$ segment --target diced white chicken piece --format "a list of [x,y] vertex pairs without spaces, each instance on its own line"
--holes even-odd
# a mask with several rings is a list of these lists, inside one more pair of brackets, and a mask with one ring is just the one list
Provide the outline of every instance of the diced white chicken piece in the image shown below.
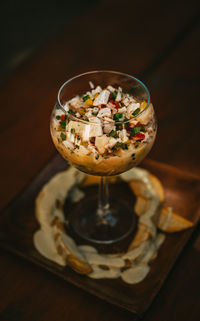
[[95,141],[95,145],[100,153],[103,154],[106,150],[107,149],[111,149],[119,140],[112,137],[109,137],[105,135],[104,135],[100,137],[96,137]]
[[132,103],[137,103],[137,101],[133,98],[134,97],[129,95],[129,99],[130,103],[134,102]]
[[102,134],[102,128],[100,124],[91,123],[85,124],[81,122],[74,121],[70,121],[68,125],[67,126],[67,132],[71,132],[71,129],[74,129],[75,133],[79,135],[82,139],[84,141],[88,141],[90,137],[94,137],[101,136]]
[[94,113],[98,113],[99,109],[98,107],[93,107],[92,113],[93,112]]
[[129,98],[125,96],[122,100],[122,103],[126,106],[130,105],[129,104]]
[[123,92],[122,91],[122,89],[119,85],[118,90],[119,91]]
[[110,92],[114,92],[115,90],[115,88],[109,85],[108,87],[107,85],[107,88]]
[[145,110],[137,117],[137,121],[140,122],[140,123],[145,125],[152,119],[153,115],[153,107],[151,103],[150,106]]
[[108,102],[107,104],[107,108],[108,106],[113,112],[117,112],[117,108],[116,110],[115,105],[110,102]]
[[92,116],[90,117],[89,118],[89,122],[92,123],[98,124],[101,125],[101,121],[98,117]]
[[77,118],[81,118],[79,117],[81,116],[79,112],[78,112],[75,114]]
[[105,125],[107,123],[111,123],[115,124],[115,122],[112,118],[106,117],[105,116],[103,120]]
[[100,93],[94,101],[93,104],[94,106],[98,106],[102,104],[105,104],[103,105],[107,104],[110,94],[110,92],[106,89],[101,92]]
[[118,91],[117,95],[115,100],[119,102],[120,100],[121,102],[122,96],[122,95],[120,91]]
[[68,112],[69,108],[68,102],[66,102],[63,107],[65,110],[66,112],[67,110]]
[[95,141],[95,145],[100,153],[103,154],[106,150],[105,146],[108,144],[110,137],[106,136],[107,135],[103,135],[99,137],[96,137]]
[[85,114],[86,117],[88,118],[92,116],[92,108],[88,108],[86,113]]
[[110,108],[101,108],[99,111],[97,116],[100,117],[110,117],[111,116],[111,112]]
[[69,101],[68,100],[68,105],[69,103],[72,107],[76,108],[76,109],[81,107],[82,105],[82,101],[79,96],[77,96],[73,98]]
[[109,141],[108,142],[105,146],[106,149],[110,149],[119,141],[113,137],[109,137]]
[[103,89],[99,86],[96,87],[96,88],[91,91],[92,95],[94,96],[96,94],[101,92],[102,90]]
[[75,131],[76,134],[80,136],[83,140],[83,141],[87,141],[89,138],[90,131],[90,127],[89,124],[85,124],[81,122],[75,121],[70,121],[67,126],[67,132],[71,133],[71,130]]
[[125,107],[121,107],[123,108],[119,108],[118,111],[119,113],[123,113],[127,111],[127,108]]
[[103,129],[104,133],[109,134],[113,129],[115,132],[116,128],[116,125],[115,127],[114,123],[104,123],[104,128]]
[[122,130],[118,132],[120,138],[123,143],[127,142],[128,140],[127,132],[126,129],[122,129]]
[[91,144],[88,144],[87,149],[88,147],[88,151],[93,153],[96,154],[97,152],[96,148]]
[[66,136],[67,140],[68,141],[72,143],[75,143],[75,135],[73,134],[69,131],[70,132],[66,132]]
[[95,123],[90,123],[89,127],[90,125],[89,137],[97,137],[102,135],[103,133],[101,124]]
[[127,114],[129,118],[135,110],[140,107],[140,104],[138,103],[130,103],[127,108]]
[[94,89],[94,85],[92,81],[89,81],[90,88],[93,89]]

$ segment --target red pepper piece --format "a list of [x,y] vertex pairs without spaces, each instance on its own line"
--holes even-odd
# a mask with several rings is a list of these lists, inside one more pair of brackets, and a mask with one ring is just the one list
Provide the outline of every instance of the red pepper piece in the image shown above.
[[111,102],[115,107],[117,109],[121,108],[120,104],[118,104],[120,103],[114,100],[110,100],[110,104]]
[[66,119],[65,113],[64,115],[63,113],[60,117],[61,122],[62,121],[65,121]]
[[137,135],[136,133],[133,137],[134,139],[139,140],[143,140],[145,138],[145,134],[139,133]]

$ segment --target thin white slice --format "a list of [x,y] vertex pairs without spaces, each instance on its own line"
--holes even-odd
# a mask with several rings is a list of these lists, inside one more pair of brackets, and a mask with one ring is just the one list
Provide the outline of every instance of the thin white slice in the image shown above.
[[123,260],[128,259],[132,261],[133,261],[147,251],[149,246],[149,241],[145,241],[143,242],[137,247],[129,251],[125,254],[122,257]]
[[46,258],[62,266],[68,265],[66,263],[66,261],[62,256],[58,254],[55,242],[52,236],[51,230],[46,229],[44,230],[39,229],[34,235],[33,239],[34,245],[40,254]]
[[89,245],[82,245],[78,246],[79,250],[85,255],[85,252],[92,253],[98,253],[96,249],[93,247]]
[[[52,221],[55,217],[55,205],[56,199],[63,202],[67,194],[70,189],[75,183],[80,183],[85,177],[87,175],[79,171],[72,167],[69,170],[56,174],[42,189],[37,197],[36,202],[36,215],[39,222],[42,227],[49,227]],[[61,212],[60,215],[60,219],[62,215]]]
[[126,264],[125,263],[123,259],[118,257],[110,257],[100,254],[92,252],[84,252],[85,257],[88,263],[93,265],[103,265],[121,268],[122,267]]
[[87,262],[84,256],[78,248],[76,244],[72,238],[66,234],[62,233],[61,236],[61,241],[63,246],[64,244],[64,248],[66,251],[67,255],[73,254],[73,255],[81,261],[83,262]]
[[123,281],[129,284],[135,284],[140,282],[146,277],[149,272],[150,268],[149,266],[145,264],[141,264],[141,265],[131,267],[133,268],[128,269],[121,273],[121,277]]

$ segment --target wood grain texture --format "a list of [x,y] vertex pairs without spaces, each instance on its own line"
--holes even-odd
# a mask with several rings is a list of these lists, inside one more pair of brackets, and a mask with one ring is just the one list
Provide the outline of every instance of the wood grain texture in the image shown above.
[[[143,282],[133,285],[126,285],[121,279],[113,280],[108,279],[94,280],[76,273],[68,267],[64,268],[57,265],[47,260],[40,255],[34,247],[32,238],[34,231],[38,229],[38,223],[36,222],[34,210],[35,208],[35,199],[44,183],[58,171],[63,170],[66,166],[66,162],[60,157],[56,156],[39,175],[27,188],[16,201],[12,203],[2,215],[0,222],[0,245],[4,248],[43,267],[67,281],[106,301],[130,311],[133,312],[133,320],[137,320],[139,316],[142,316],[153,300],[159,290],[185,244],[192,233],[193,229],[184,232],[168,235],[160,251],[157,259],[152,263],[150,272]],[[172,206],[174,211],[180,213],[184,217],[196,224],[200,215],[200,202],[198,196],[200,193],[200,180],[173,168],[154,161],[146,161],[144,166],[160,179],[164,183],[165,197],[165,206]],[[121,194],[123,198],[123,184]]]
[[[198,25],[199,1],[158,1],[154,0],[150,2],[125,0],[110,1],[104,0],[88,11],[87,17],[81,16],[67,25],[65,29],[46,46],[36,53],[8,78],[1,83],[0,92],[1,116],[0,120],[1,154],[0,162],[1,190],[0,207],[5,206],[30,180],[55,152],[49,136],[48,121],[50,110],[54,103],[57,91],[62,82],[71,76],[83,71],[99,68],[114,69],[142,76],[151,90],[152,98],[159,120],[159,135],[150,156],[155,159],[165,161],[194,174],[199,176],[200,167],[199,163],[200,151],[197,146],[200,137],[198,119],[200,118],[198,110],[199,76],[199,32]],[[132,321],[132,315],[101,300],[20,259],[1,250],[0,263],[0,320],[29,320],[48,321],[55,320],[98,321],[104,319],[120,321]],[[200,315],[199,267],[200,263],[200,238],[197,230],[181,256],[150,309],[143,320],[199,321]]]
[[158,119],[158,124],[159,128],[156,142],[150,156],[155,159],[160,161],[167,162],[183,169],[194,173],[200,176],[200,159],[199,144],[200,132],[199,128],[200,112],[197,96],[200,89],[199,77],[198,58],[200,55],[200,48],[196,42],[200,34],[200,23],[193,31],[182,43],[165,63],[156,71],[150,76],[147,82],[151,88],[152,94],[152,100],[155,106]]

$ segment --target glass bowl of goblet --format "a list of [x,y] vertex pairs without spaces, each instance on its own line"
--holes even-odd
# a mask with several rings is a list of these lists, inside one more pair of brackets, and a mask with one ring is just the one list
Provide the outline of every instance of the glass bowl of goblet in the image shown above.
[[[110,196],[108,182],[110,177],[123,173],[138,165],[144,159],[151,149],[155,140],[157,127],[154,109],[150,99],[150,93],[146,86],[138,79],[130,75],[114,71],[91,71],[74,77],[66,81],[59,90],[57,100],[52,112],[50,124],[50,129],[53,142],[61,156],[73,166],[81,171],[91,175],[99,176],[99,188],[83,200],[78,206],[74,208],[73,214],[69,218],[69,225],[73,235],[76,235],[83,243],[95,245],[104,248],[115,247],[119,244],[127,245],[136,227],[136,217],[130,209],[130,206],[124,200],[122,187],[121,193],[115,194],[114,190]],[[102,105],[98,106],[98,112],[96,106],[95,113],[91,112],[95,98],[91,101],[88,94],[97,88],[110,88],[113,90],[117,88],[127,97],[133,97],[133,100],[143,108],[139,108],[131,114],[131,118],[114,116],[108,117],[98,117],[100,111],[108,106]],[[79,111],[84,109],[85,99],[83,99],[83,106],[81,106],[81,99],[86,97],[90,100],[90,113],[96,115],[89,118],[83,117]],[[111,111],[111,115],[119,103],[109,100],[115,107]],[[80,100],[74,109],[73,103],[73,99]],[[117,115],[123,115],[119,113],[117,108]],[[114,129],[109,131],[109,126]]]

